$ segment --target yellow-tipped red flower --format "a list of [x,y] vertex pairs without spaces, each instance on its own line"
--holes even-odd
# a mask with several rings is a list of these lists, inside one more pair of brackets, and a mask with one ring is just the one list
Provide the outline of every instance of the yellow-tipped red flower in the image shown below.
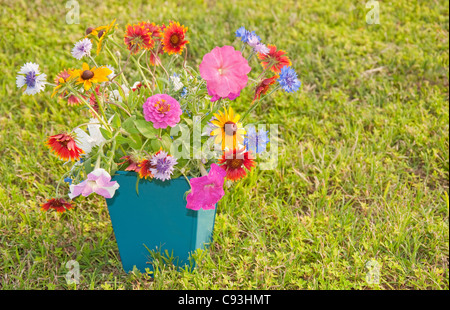
[[62,198],[53,198],[51,199],[47,199],[47,202],[40,205],[42,211],[48,211],[49,209],[53,209],[60,213],[62,213],[73,208],[73,205]]
[[50,136],[47,145],[50,149],[52,151],[61,159],[66,161],[69,160],[74,161],[80,159],[80,155],[85,153],[84,151],[76,145],[75,138],[70,134],[63,133],[52,136]]
[[162,43],[164,52],[168,53],[170,55],[176,53],[181,54],[185,46],[190,41],[185,40],[185,33],[187,32],[188,28],[184,26],[179,24],[179,22],[170,22],[169,26],[165,27],[162,37]]
[[235,181],[242,178],[246,176],[246,169],[250,171],[252,167],[257,166],[253,158],[249,152],[245,152],[245,148],[236,149],[225,151],[222,157],[218,162],[222,169],[224,169],[227,173],[226,178],[232,181]]
[[286,55],[286,52],[282,50],[277,50],[277,46],[268,44],[267,46],[269,49],[269,53],[266,54],[258,53],[258,57],[261,61],[263,68],[271,71],[276,74],[280,73],[282,68],[286,66],[291,66],[292,64],[290,60]]

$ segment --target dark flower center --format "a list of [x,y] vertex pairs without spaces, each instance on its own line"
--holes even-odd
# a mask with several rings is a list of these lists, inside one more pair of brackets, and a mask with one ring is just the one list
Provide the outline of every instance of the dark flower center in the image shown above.
[[89,70],[84,70],[81,76],[81,77],[83,80],[87,80],[91,79],[94,75],[94,73],[93,72]]
[[87,34],[85,35],[89,35],[93,30],[93,28],[91,27],[89,27],[87,28],[85,33]]
[[237,131],[237,126],[234,122],[230,121],[227,121],[224,126],[225,130],[225,134],[231,136],[235,135]]
[[172,35],[170,39],[171,43],[173,44],[177,44],[179,41],[180,40],[178,36],[176,35]]
[[36,84],[36,75],[34,71],[31,71],[26,74],[26,83],[28,87],[34,87]]
[[103,30],[102,30],[98,32],[98,38],[100,39],[103,35],[105,31]]
[[233,169],[237,169],[241,167],[242,165],[243,160],[241,159],[232,159],[231,161],[230,159],[228,166],[232,168]]

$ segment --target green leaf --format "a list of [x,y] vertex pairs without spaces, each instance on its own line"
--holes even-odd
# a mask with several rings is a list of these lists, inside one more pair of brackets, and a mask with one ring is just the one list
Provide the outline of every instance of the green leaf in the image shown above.
[[121,128],[121,123],[120,116],[117,114],[115,114],[111,122],[111,124],[113,127],[113,128],[117,129]]
[[129,144],[129,146],[136,150],[139,150],[142,146],[142,140],[140,135],[138,134],[130,134],[130,135],[127,140]]
[[157,138],[156,137],[158,133],[158,130],[154,128],[152,123],[144,120],[135,120],[135,122],[134,122],[136,127],[144,137],[151,139]]
[[163,146],[162,142],[158,139],[154,139],[156,140],[152,140],[151,143],[152,150],[155,152],[159,151]]
[[99,128],[101,132],[103,137],[108,140],[112,138],[112,133],[105,129],[106,128],[99,127]]
[[139,132],[136,128],[134,123],[136,118],[136,116],[131,116],[122,123],[122,128],[127,132],[131,134],[138,134]]
[[173,142],[169,135],[166,134],[162,136],[162,145],[164,150],[168,152],[170,151],[171,146]]
[[93,171],[94,166],[92,164],[92,159],[90,158],[83,162],[84,165],[85,173],[88,174]]

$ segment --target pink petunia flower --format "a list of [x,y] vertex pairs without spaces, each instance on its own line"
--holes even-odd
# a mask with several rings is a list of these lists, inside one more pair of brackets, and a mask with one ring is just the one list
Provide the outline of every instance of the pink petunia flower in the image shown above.
[[219,166],[215,164],[211,164],[211,168],[208,175],[196,178],[192,178],[190,182],[192,190],[187,196],[187,204],[186,208],[194,210],[199,210],[200,208],[207,209],[214,209],[216,204],[224,195],[223,186],[226,174],[226,171]]
[[80,195],[84,196],[88,196],[92,193],[98,194],[106,198],[112,198],[119,187],[118,181],[111,181],[111,177],[108,172],[101,168],[98,168],[93,171],[89,173],[86,180],[76,185],[70,185],[70,189],[69,198],[72,199]]
[[235,98],[246,85],[248,80],[247,74],[251,71],[251,67],[248,65],[248,61],[243,57],[241,52],[236,50],[231,46],[225,46],[221,47],[216,47],[209,53],[205,54],[199,68],[201,77],[207,81],[208,92],[213,96],[217,96],[220,98],[231,96]]
[[[212,91],[208,85],[207,86],[208,95],[212,97],[211,100],[211,102],[214,102],[220,99],[221,97]],[[227,96],[229,100],[233,100],[240,96],[240,92],[236,94],[232,93],[231,93]]]
[[168,126],[173,127],[180,121],[180,117],[182,113],[180,106],[177,100],[166,94],[157,94],[149,97],[143,105],[143,113],[146,121],[152,122],[155,129],[161,128],[166,129]]

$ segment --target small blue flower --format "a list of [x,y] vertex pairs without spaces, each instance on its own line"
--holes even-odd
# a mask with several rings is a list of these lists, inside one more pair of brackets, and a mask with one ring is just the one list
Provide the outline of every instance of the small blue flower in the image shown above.
[[261,41],[261,38],[253,31],[251,32],[245,29],[245,27],[240,27],[236,32],[236,37],[239,37],[243,43],[248,43],[250,38],[252,38],[252,37],[259,42]]
[[258,154],[266,151],[267,144],[269,143],[268,132],[268,131],[261,130],[260,129],[258,133],[253,125],[247,128],[246,138],[245,136],[244,141],[244,146],[249,150]]
[[247,31],[244,26],[240,27],[236,32],[236,37],[242,38],[243,37],[244,37]]
[[284,66],[281,70],[279,78],[277,80],[282,88],[287,92],[289,93],[297,91],[300,88],[301,84],[297,77],[297,73],[290,67]]
[[73,180],[71,179],[73,178],[67,177],[64,179],[64,182],[70,183],[68,184],[71,185]]
[[181,92],[180,96],[182,97],[180,98],[183,98],[187,95],[188,91],[186,87],[184,87]]

